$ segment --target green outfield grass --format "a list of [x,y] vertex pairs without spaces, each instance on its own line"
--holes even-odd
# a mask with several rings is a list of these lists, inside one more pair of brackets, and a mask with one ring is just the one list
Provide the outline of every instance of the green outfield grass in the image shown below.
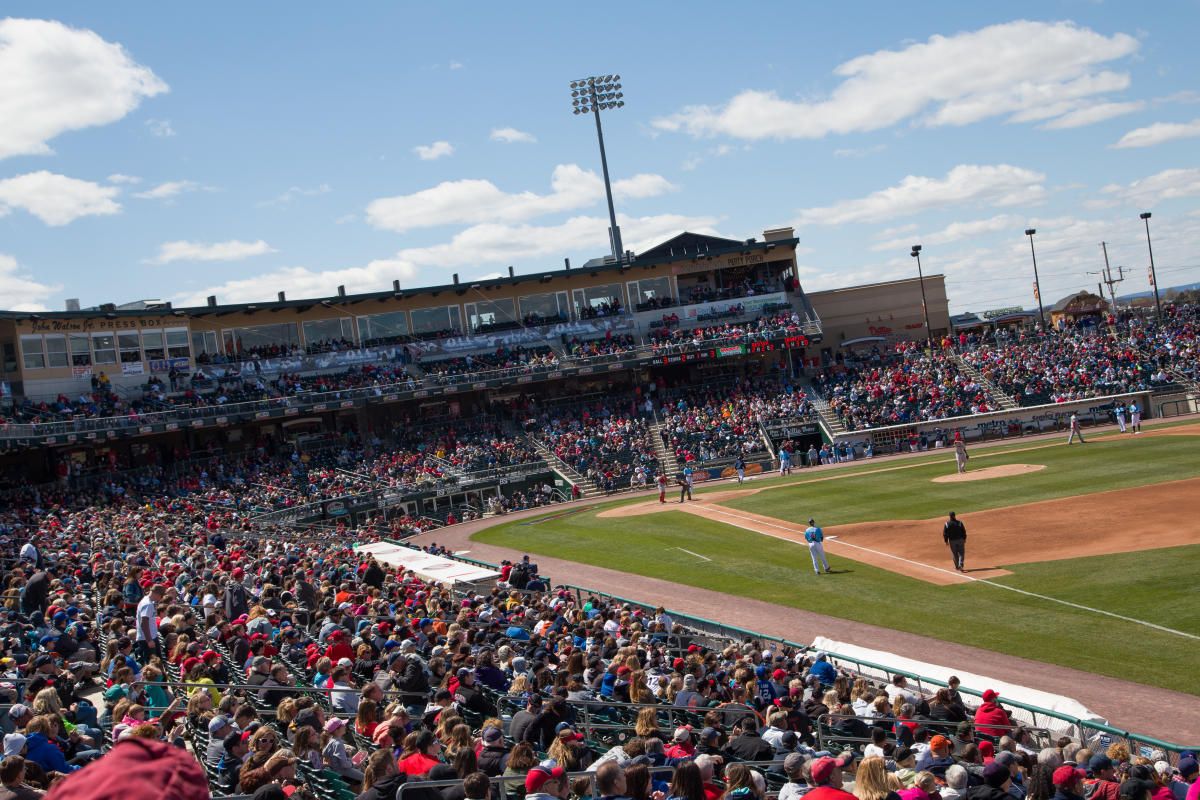
[[[1194,673],[1200,642],[980,583],[937,586],[847,559],[830,556],[836,575],[815,577],[805,547],[676,511],[621,519],[598,519],[594,510],[530,526],[526,520],[496,526],[474,536],[479,541],[749,597],[1200,695]],[[766,478],[752,485],[780,487],[722,504],[794,521],[814,515],[826,525],[882,519],[920,519],[941,516],[950,506],[961,513],[1200,476],[1200,441],[1192,437],[1126,437],[1083,447],[1054,446],[1020,452],[976,450],[971,467],[1010,463],[1045,464],[1043,472],[976,483],[932,484],[929,478],[948,472],[944,454],[918,459],[883,459],[850,468],[845,479],[814,481],[842,471],[798,472],[789,484]],[[1014,573],[994,582],[1200,635],[1200,604],[1195,603],[1195,574],[1200,561],[1200,545],[1032,564],[1001,565]],[[1136,521],[1113,519],[1101,508],[1101,524],[1124,524],[1136,535]],[[714,560],[705,563],[676,548],[683,547]],[[881,471],[911,464],[913,469]]]

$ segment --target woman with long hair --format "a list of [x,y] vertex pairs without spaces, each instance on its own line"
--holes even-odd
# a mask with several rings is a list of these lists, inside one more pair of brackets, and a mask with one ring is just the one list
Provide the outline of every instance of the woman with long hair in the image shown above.
[[649,738],[653,737],[661,739],[663,738],[658,726],[658,721],[656,709],[652,707],[641,708],[638,714],[635,724],[635,735],[642,738]]
[[878,756],[870,756],[863,759],[854,776],[854,796],[860,800],[898,800],[898,794],[890,788],[885,760]]
[[666,800],[705,800],[703,777],[700,769],[692,760],[686,760],[676,765]]
[[538,764],[538,759],[531,744],[527,742],[520,742],[514,746],[509,756],[503,775],[507,777],[518,776],[524,776],[531,769]]
[[645,764],[634,764],[625,768],[626,790],[624,794],[633,800],[650,800],[651,788],[650,774],[648,768]]
[[355,730],[359,735],[369,739],[372,738],[379,723],[378,704],[374,701],[367,699],[362,699],[359,704],[354,723]]
[[726,789],[722,796],[722,800],[753,800],[758,794],[752,770],[743,763],[734,763],[727,766],[725,770]]
[[647,685],[645,674],[644,670],[638,670],[631,673],[630,677],[629,690],[630,702],[639,704],[646,703],[656,703],[657,699]]
[[355,800],[394,800],[399,788],[405,781],[406,777],[398,771],[396,761],[390,749],[385,747],[372,753],[366,762],[362,785],[363,792]]

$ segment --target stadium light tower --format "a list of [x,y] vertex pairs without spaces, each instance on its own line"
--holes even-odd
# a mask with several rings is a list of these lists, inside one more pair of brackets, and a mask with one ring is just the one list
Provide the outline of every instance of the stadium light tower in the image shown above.
[[928,313],[925,289],[923,281],[923,275],[920,258],[920,253],[922,249],[921,245],[917,244],[912,246],[911,257],[915,258],[917,262],[920,288],[922,299],[922,307],[927,337],[927,345],[932,349],[932,336]]
[[619,227],[616,222],[615,211],[603,137],[600,111],[620,108],[624,106],[619,75],[602,75],[574,80],[570,82],[573,110],[576,115],[591,113],[594,117],[600,152],[602,169],[610,220],[610,243],[613,255],[619,262],[624,260],[624,251]]
[[1033,236],[1037,233],[1035,228],[1027,228],[1025,233],[1029,238],[1033,263],[1033,268],[1035,280],[1035,292],[1038,303],[1040,323],[1044,331],[1045,323],[1044,309],[1041,297],[1040,287]]
[[1156,315],[1160,322],[1162,317],[1160,298],[1158,289],[1150,235],[1149,228],[1149,220],[1152,216],[1151,212],[1142,212],[1139,217],[1144,221],[1150,260],[1150,277],[1154,293],[1156,308]]

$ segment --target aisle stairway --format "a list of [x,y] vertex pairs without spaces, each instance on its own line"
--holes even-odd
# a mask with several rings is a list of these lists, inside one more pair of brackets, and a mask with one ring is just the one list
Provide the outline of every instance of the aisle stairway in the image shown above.
[[526,435],[526,439],[530,445],[544,460],[549,468],[560,476],[570,484],[579,486],[583,497],[588,498],[605,496],[602,488],[593,480],[586,478],[560,458],[543,442],[534,436]]
[[811,400],[814,408],[818,414],[820,423],[831,437],[849,432],[838,416],[817,390],[812,381],[808,377],[803,377],[798,380],[799,384],[807,394]]
[[999,410],[1015,410],[1020,406],[1013,398],[987,379],[974,367],[963,359],[956,353],[951,353],[950,358],[962,372],[972,378],[986,390],[999,405]]
[[650,427],[650,434],[654,449],[661,473],[667,476],[670,481],[679,471],[679,465],[672,447],[664,443],[662,435],[663,423],[656,421]]

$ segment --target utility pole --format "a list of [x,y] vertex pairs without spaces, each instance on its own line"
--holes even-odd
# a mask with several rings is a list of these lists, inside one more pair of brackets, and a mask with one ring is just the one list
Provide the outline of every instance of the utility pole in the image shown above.
[[1107,252],[1106,242],[1101,242],[1105,260],[1104,283],[1108,285],[1112,304],[1112,310],[1114,314],[1117,308],[1117,304],[1115,296],[1114,284],[1124,281],[1124,267],[1118,267],[1119,277],[1115,279],[1113,278]]

